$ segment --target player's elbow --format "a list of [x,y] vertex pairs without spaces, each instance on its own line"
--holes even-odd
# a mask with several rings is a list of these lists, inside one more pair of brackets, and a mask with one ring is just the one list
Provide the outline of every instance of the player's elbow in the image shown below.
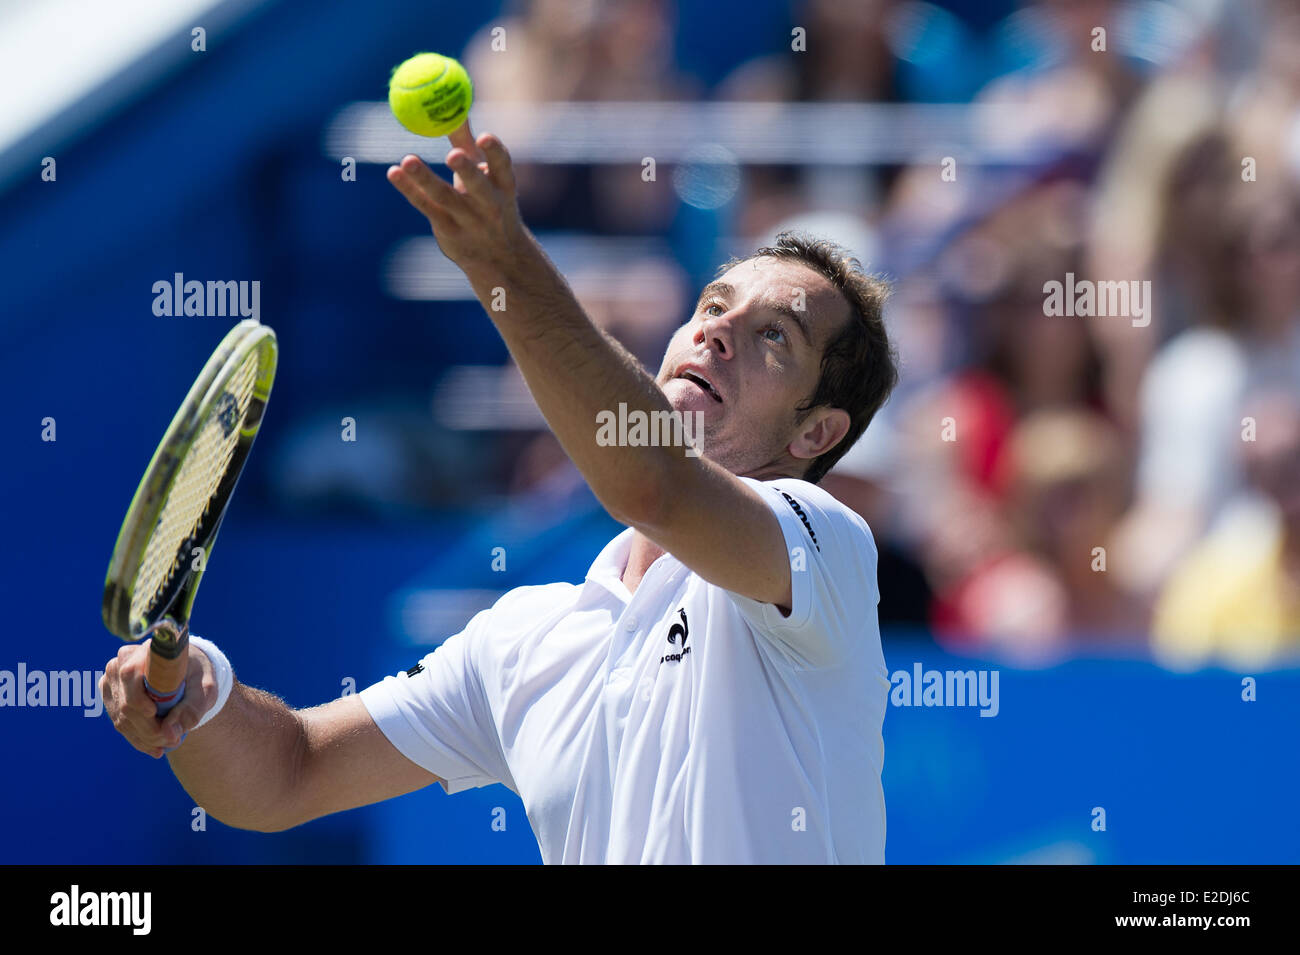
[[656,527],[662,519],[664,506],[657,489],[639,487],[621,495],[618,500],[606,502],[606,509],[614,519],[625,526],[641,529]]
[[277,833],[287,831],[309,820],[304,819],[300,820],[289,818],[270,818],[253,821],[250,825],[238,827],[261,833]]
[[231,828],[262,833],[284,832],[310,820],[283,809],[274,812],[253,810],[248,807],[224,806],[210,806],[204,808],[207,816]]
[[645,466],[632,469],[610,500],[603,502],[612,517],[624,525],[640,529],[664,527],[670,520],[676,494],[673,490],[673,463],[664,454],[649,456]]

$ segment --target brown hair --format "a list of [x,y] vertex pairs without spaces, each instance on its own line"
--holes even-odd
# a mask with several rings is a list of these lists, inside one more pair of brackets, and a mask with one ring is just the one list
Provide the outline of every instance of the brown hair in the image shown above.
[[821,375],[812,395],[796,408],[796,421],[801,422],[817,407],[839,408],[850,414],[850,427],[841,441],[810,462],[802,480],[817,483],[858,440],[880,407],[884,404],[898,381],[896,358],[889,341],[883,319],[883,305],[889,293],[888,282],[865,273],[857,259],[835,242],[796,231],[783,231],[776,238],[775,245],[758,249],[749,255],[731,260],[718,267],[718,275],[744,262],[761,257],[799,261],[827,278],[841,292],[852,310],[849,322],[826,344],[821,361]]

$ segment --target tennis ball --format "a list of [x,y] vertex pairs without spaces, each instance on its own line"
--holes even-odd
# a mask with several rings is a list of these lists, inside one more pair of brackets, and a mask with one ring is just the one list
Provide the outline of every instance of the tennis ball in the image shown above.
[[435,137],[451,133],[466,121],[472,100],[472,85],[467,72],[456,59],[425,51],[412,57],[395,67],[389,83],[389,104],[394,115],[405,128],[419,135]]

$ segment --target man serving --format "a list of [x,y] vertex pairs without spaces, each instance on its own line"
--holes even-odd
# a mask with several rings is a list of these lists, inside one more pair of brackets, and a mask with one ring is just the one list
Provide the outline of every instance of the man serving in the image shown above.
[[[463,271],[509,349],[553,432],[610,515],[627,527],[596,556],[583,584],[557,583],[511,590],[407,672],[316,708],[294,711],[272,695],[237,683],[221,650],[195,638],[186,697],[160,722],[141,686],[147,644],[124,647],[105,669],[102,697],[116,727],[138,750],[169,758],[174,773],[197,803],[227,825],[271,832],[438,783],[449,793],[500,782],[519,794],[547,863],[880,863],[884,862],[883,723],[889,686],[877,625],[876,547],[866,523],[816,484],[859,437],[898,378],[881,314],[886,289],[835,244],[794,233],[725,266],[671,340],[656,377],[590,321],[519,215],[510,156],[495,135],[472,136],[467,125],[452,137],[449,184],[413,155],[388,170],[388,179],[429,222],[443,253]],[[647,417],[691,414],[704,423],[696,447],[616,446],[597,440],[598,420],[622,406]]]

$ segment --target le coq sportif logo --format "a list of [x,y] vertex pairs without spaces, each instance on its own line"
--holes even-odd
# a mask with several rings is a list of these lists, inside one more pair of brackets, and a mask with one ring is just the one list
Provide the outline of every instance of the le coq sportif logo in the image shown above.
[[668,662],[679,662],[684,656],[690,652],[690,647],[686,646],[689,635],[689,623],[684,608],[679,608],[680,622],[673,624],[669,629],[667,636],[668,643],[675,648],[680,648],[675,652],[666,653],[661,659],[661,664]]

